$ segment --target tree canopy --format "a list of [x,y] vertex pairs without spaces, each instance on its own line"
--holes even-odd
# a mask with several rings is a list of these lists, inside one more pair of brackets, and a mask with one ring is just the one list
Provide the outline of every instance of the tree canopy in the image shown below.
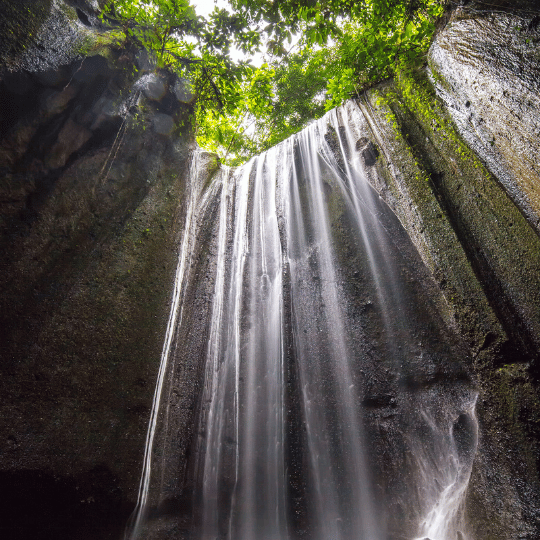
[[[207,19],[197,16],[189,0],[111,0],[104,8],[103,18],[121,30],[125,39],[134,41],[152,53],[158,66],[174,70],[190,83],[197,99],[195,109],[198,141],[201,146],[217,152],[225,162],[235,165],[243,162],[300,130],[310,121],[371,85],[394,75],[398,71],[423,64],[438,19],[443,13],[443,0],[230,0],[231,11],[216,8]],[[263,65],[253,66],[248,57],[265,48]],[[248,60],[233,60],[233,51],[242,51]]]

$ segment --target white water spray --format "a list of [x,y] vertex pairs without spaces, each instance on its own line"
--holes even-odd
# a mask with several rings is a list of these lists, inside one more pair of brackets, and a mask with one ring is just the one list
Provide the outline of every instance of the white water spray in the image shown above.
[[[392,535],[433,540],[470,540],[463,519],[463,505],[476,448],[475,393],[463,374],[458,376],[457,345],[433,306],[409,274],[419,271],[419,257],[398,222],[367,181],[365,145],[370,132],[360,110],[351,102],[235,171],[223,167],[204,194],[194,185],[189,201],[171,311],[148,434],[138,506],[130,539],[138,537],[148,500],[156,426],[175,328],[183,324],[182,285],[203,278],[188,273],[198,236],[197,227],[211,226],[211,248],[202,250],[214,258],[207,326],[208,344],[204,351],[198,426],[191,476],[194,492],[189,540],[385,540]],[[211,225],[197,219],[210,207],[215,217]],[[447,373],[442,383],[437,373]]]

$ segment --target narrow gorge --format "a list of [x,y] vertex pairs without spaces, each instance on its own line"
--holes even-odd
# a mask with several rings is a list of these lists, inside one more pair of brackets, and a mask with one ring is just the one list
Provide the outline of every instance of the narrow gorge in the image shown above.
[[104,540],[534,540],[540,536],[540,407],[538,380],[540,373],[540,14],[532,2],[468,2],[448,10],[429,51],[427,66],[377,84],[237,169],[221,164],[219,156],[197,148],[192,127],[193,99],[186,82],[166,70],[155,69],[145,50],[115,47],[102,38],[97,1],[7,2],[10,24],[3,20],[0,81],[1,345],[0,453],[2,493],[0,536],[7,539]]

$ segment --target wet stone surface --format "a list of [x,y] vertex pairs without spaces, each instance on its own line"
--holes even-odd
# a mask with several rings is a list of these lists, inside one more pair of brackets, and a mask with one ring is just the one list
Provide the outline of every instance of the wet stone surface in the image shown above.
[[[482,161],[466,152],[440,111],[429,120],[404,97],[404,85],[384,84],[321,123],[317,158],[309,152],[315,135],[301,135],[284,154],[269,153],[241,180],[221,168],[215,155],[200,156],[198,173],[187,178],[194,138],[186,127],[193,96],[185,82],[157,69],[145,52],[112,49],[102,56],[85,56],[89,28],[96,27],[95,2],[75,0],[61,13],[46,0],[32,3],[34,17],[25,17],[28,1],[8,2],[18,42],[0,47],[2,65],[22,69],[1,72],[0,167],[0,326],[1,330],[0,404],[0,537],[10,539],[99,540],[119,538],[136,501],[147,429],[182,239],[188,241],[180,325],[173,329],[170,364],[163,390],[165,407],[158,411],[144,539],[193,540],[208,515],[208,492],[200,491],[206,455],[222,451],[216,491],[217,531],[225,536],[229,524],[251,525],[230,511],[237,464],[253,475],[237,491],[260,516],[250,524],[263,529],[275,488],[277,447],[287,468],[281,478],[286,504],[279,509],[295,540],[362,536],[372,516],[380,529],[368,538],[437,540],[440,536],[429,513],[451,471],[468,492],[453,492],[464,503],[466,524],[451,522],[451,540],[536,540],[540,533],[540,459],[538,243],[538,22],[531,2],[522,2],[519,15],[507,0],[491,0],[507,13],[488,17],[473,10],[455,16],[430,51],[431,78],[460,132]],[[216,437],[211,411],[232,410],[241,401],[242,432],[235,432],[231,414],[221,414],[223,438]],[[240,369],[237,379],[229,374],[219,395],[207,381],[230,362]],[[276,392],[269,375],[276,357],[281,359],[281,384]],[[184,234],[193,195],[198,202],[190,234]],[[363,497],[377,502],[360,512],[355,504]],[[349,183],[351,168],[356,169],[361,192]],[[294,174],[294,182],[281,168],[288,159]],[[275,423],[275,410],[282,412],[284,424]],[[270,407],[264,395],[278,392]],[[251,442],[272,441],[251,450]]]
[[161,80],[166,92],[161,101],[139,99],[130,51],[110,50],[107,59],[99,56],[34,73],[16,72],[1,76],[0,95],[4,112],[0,124],[0,247],[2,254],[0,287],[1,323],[1,427],[2,538],[70,539],[81,538],[118,539],[136,500],[146,432],[166,325],[177,257],[192,136],[188,128],[177,128],[191,113],[171,92],[177,81],[167,75]]

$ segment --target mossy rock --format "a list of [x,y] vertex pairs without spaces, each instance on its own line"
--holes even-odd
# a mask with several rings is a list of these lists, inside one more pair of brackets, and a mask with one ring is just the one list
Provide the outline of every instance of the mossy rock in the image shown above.
[[4,0],[2,7],[3,12],[3,16],[0,20],[0,65],[9,65],[28,48],[44,23],[50,14],[53,0]]

